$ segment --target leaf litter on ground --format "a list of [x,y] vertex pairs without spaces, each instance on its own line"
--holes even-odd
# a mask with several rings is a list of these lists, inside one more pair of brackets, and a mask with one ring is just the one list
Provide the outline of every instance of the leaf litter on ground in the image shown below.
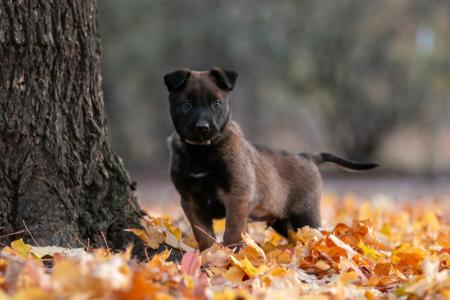
[[[170,250],[163,251],[140,263],[131,258],[131,247],[120,253],[112,253],[107,249],[68,249],[54,246],[40,247],[31,246],[19,238],[0,251],[0,300],[10,299],[292,299],[391,299],[399,297],[403,299],[450,299],[450,235],[448,198],[439,200],[395,201],[384,200],[360,201],[356,196],[346,196],[339,198],[327,195],[323,200],[324,227],[319,229],[304,227],[290,233],[288,240],[263,223],[250,223],[247,233],[242,234],[243,246],[238,250],[224,247],[218,242],[208,249],[200,253],[185,218],[177,216],[151,217],[147,216],[142,219],[142,229],[131,228],[127,230],[139,237],[147,247],[155,249],[162,243],[185,252],[180,262],[168,261]],[[217,236],[223,236],[224,220],[219,220],[214,223]],[[47,267],[43,262],[50,257],[53,267]]]

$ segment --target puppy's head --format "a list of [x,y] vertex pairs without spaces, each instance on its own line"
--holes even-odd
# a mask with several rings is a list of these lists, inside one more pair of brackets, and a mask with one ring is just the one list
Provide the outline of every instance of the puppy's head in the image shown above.
[[236,82],[237,76],[236,72],[215,67],[209,71],[192,71],[188,69],[177,70],[167,74],[164,77],[165,84],[169,92],[170,110],[175,129],[183,141],[187,143],[201,145],[208,145],[217,141],[230,118],[230,114],[229,99]]

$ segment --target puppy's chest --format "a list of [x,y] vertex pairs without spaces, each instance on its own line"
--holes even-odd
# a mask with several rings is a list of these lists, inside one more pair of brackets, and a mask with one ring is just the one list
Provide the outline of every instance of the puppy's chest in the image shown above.
[[188,188],[196,201],[205,213],[210,214],[214,218],[224,218],[226,213],[225,208],[225,200],[223,196],[224,194],[223,190],[226,185],[224,185],[222,176],[212,170],[206,171],[200,171],[191,172],[186,175],[189,186]]
[[199,154],[195,155],[185,155],[179,155],[177,166],[173,166],[178,174],[193,184],[200,182],[204,184],[210,184],[224,187],[229,185],[228,170],[226,163],[224,160],[216,156],[211,157],[206,154],[204,155]]
[[202,209],[209,212],[215,218],[220,218],[225,216],[224,196],[230,189],[230,180],[227,168],[224,161],[213,157],[213,158],[206,156],[195,157],[181,156],[177,161],[176,165],[171,167],[174,177],[174,182],[178,189],[186,192],[192,196]]

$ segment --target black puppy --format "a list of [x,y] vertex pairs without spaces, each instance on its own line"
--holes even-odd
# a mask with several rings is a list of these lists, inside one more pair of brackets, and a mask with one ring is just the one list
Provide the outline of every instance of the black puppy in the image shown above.
[[249,219],[264,220],[278,232],[286,236],[290,224],[294,229],[307,225],[314,227],[320,226],[320,202],[322,183],[317,165],[323,162],[331,162],[349,169],[362,170],[373,168],[376,164],[363,164],[343,159],[331,154],[295,154],[263,146],[253,145],[245,139],[239,127],[231,118],[229,100],[237,78],[237,72],[216,68],[201,72],[186,69],[175,71],[165,75],[164,81],[169,91],[170,111],[176,131],[169,139],[169,145],[171,149],[171,178],[180,195],[183,209],[193,229],[194,234],[201,250],[205,249],[212,245],[214,234],[212,227],[212,219],[227,217],[223,244],[228,245],[238,245]]

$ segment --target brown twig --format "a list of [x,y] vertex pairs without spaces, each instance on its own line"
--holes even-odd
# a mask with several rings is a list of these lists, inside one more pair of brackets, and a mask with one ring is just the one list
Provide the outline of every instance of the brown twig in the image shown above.
[[84,248],[84,250],[85,248],[87,252],[88,250],[88,249],[84,243],[77,237],[76,236],[76,241],[78,241]]
[[19,230],[21,231],[14,232],[0,236],[0,239],[6,237],[14,235],[20,234],[24,232],[24,230]]
[[197,225],[195,227],[203,233],[208,237],[214,241],[216,243],[222,246],[224,246],[219,242],[218,242],[216,238],[211,235],[203,229]]
[[235,244],[230,244],[225,247],[241,246],[240,247],[244,246],[244,243],[233,243]]
[[147,249],[148,248],[144,247],[144,252],[148,263],[150,260],[148,254]]
[[108,251],[108,254],[112,253],[110,251],[110,249],[108,243],[104,234],[102,230],[100,231],[103,238]]
[[24,220],[22,220],[23,223],[26,230],[36,245],[36,246],[41,247],[39,244],[34,238],[27,226]]

